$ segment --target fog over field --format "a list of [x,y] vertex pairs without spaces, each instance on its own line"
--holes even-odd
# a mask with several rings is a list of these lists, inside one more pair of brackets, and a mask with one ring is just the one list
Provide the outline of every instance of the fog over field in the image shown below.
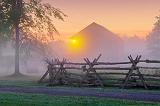
[[[136,35],[132,37],[120,37],[109,30],[98,24],[94,23],[92,23],[82,30],[76,34],[68,38],[61,40],[57,40],[52,42],[47,46],[45,51],[47,52],[45,55],[39,51],[32,51],[31,49],[30,55],[26,56],[25,52],[21,52],[20,59],[20,69],[22,73],[35,75],[43,73],[46,71],[46,66],[47,66],[44,60],[47,58],[57,58],[61,59],[65,58],[69,61],[75,62],[79,61],[84,62],[83,57],[87,57],[92,60],[100,54],[103,54],[99,61],[104,61],[108,62],[115,61],[128,61],[128,60],[127,56],[131,54],[135,57],[137,55],[142,55],[144,59],[152,58],[149,56],[149,52],[147,46],[147,41],[144,39],[139,38],[137,34],[137,37]],[[14,47],[12,42],[10,41],[9,41],[3,45],[1,45],[0,58],[1,59],[0,64],[0,73],[1,75],[5,74],[9,74],[14,72]]]

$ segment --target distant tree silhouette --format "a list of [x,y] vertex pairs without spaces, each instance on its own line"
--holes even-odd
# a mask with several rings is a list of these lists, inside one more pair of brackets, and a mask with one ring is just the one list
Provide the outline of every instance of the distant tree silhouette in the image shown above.
[[152,56],[160,59],[160,15],[155,18],[157,19],[155,25],[154,23],[154,27],[152,31],[147,38],[148,44],[148,46],[150,53]]
[[15,41],[15,75],[21,75],[19,69],[19,54],[20,46],[26,43],[31,43],[38,44],[34,42],[39,42],[39,44],[43,44],[48,42],[48,40],[53,39],[53,36],[54,32],[58,33],[57,29],[55,28],[53,19],[55,18],[59,19],[63,21],[63,19],[66,15],[61,11],[59,9],[55,8],[48,4],[42,2],[42,0],[0,0],[0,36],[4,36],[2,38],[6,37],[9,38],[13,38]]

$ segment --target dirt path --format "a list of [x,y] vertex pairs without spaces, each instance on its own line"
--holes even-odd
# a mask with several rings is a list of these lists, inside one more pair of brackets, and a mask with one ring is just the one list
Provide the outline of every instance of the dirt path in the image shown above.
[[131,100],[144,101],[160,102],[160,92],[156,93],[158,92],[153,93],[149,92],[140,92],[128,91],[130,92],[123,90],[99,90],[87,88],[69,88],[63,87],[65,88],[59,87],[52,88],[42,87],[23,87],[5,86],[0,86],[0,92],[9,92],[22,93],[26,93],[43,94],[59,96],[82,96],[93,97],[106,98],[123,99]]

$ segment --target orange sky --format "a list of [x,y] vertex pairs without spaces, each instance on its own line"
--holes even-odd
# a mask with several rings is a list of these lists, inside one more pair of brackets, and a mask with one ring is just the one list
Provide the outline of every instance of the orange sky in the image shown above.
[[145,36],[148,32],[150,32],[153,27],[153,23],[155,22],[155,16],[159,14],[160,6],[160,0],[46,0],[54,6],[59,8],[67,14],[68,16],[65,20],[65,22],[55,21],[57,29],[59,30],[62,35],[72,35],[78,32],[86,26],[94,21],[102,25],[107,28],[113,32],[121,35],[132,36],[136,34],[141,37]]

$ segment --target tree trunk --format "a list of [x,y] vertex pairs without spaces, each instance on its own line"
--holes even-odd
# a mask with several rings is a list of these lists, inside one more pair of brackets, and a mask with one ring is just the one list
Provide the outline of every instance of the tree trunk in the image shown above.
[[20,74],[19,65],[19,39],[20,41],[19,36],[19,28],[18,24],[14,27],[16,28],[16,32],[15,39],[16,37],[15,42],[15,73],[13,74],[18,75]]
[[15,71],[14,75],[21,75],[19,67],[19,54],[20,44],[19,46],[20,38],[20,30],[19,25],[21,16],[22,6],[22,0],[16,0],[15,2],[14,0],[13,6],[14,4],[13,9],[15,9],[15,11],[16,11],[18,16],[17,17],[15,20],[15,29],[16,33],[15,38]]

